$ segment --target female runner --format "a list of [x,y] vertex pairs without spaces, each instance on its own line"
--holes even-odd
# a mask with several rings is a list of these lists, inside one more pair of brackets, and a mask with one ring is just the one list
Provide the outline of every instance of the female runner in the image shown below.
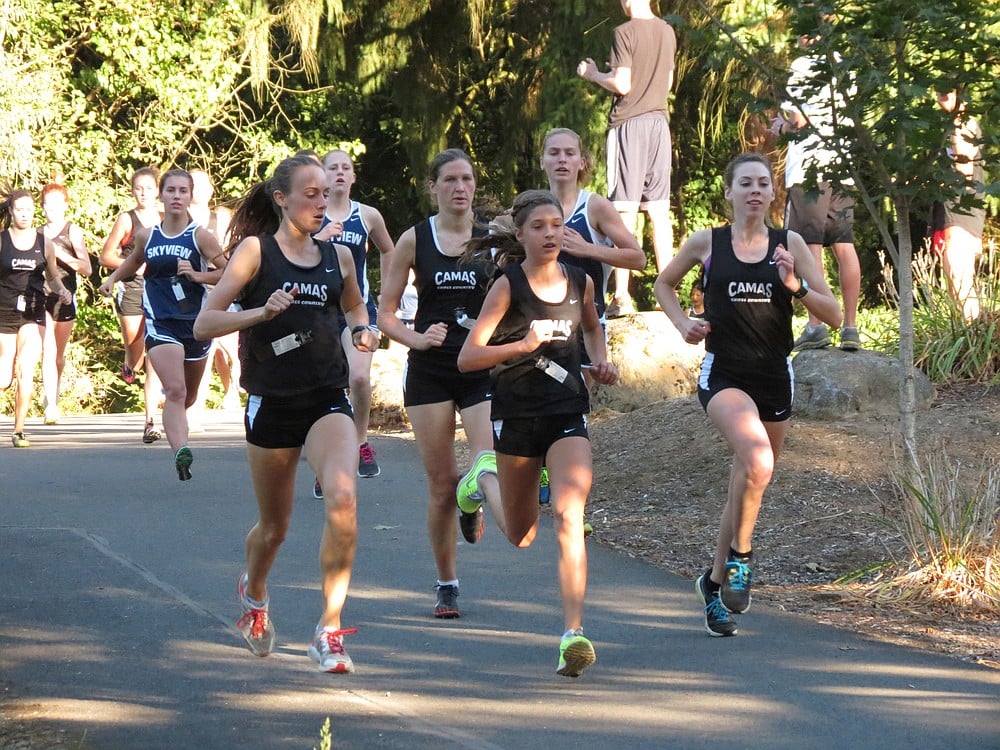
[[[460,512],[459,524],[466,542],[476,543],[484,531],[483,499],[488,501],[499,528],[504,529],[489,417],[490,380],[488,371],[459,372],[457,356],[481,307],[494,268],[491,261],[460,262],[467,241],[486,232],[478,226],[472,206],[476,185],[475,169],[468,155],[458,149],[448,149],[431,160],[428,188],[439,211],[403,233],[393,251],[378,312],[378,327],[394,340],[410,348],[404,384],[404,402],[428,478],[430,498],[427,525],[438,574],[435,618],[459,618],[455,509],[457,493]],[[471,467],[460,483],[455,452],[456,410],[460,413],[473,460]],[[413,329],[408,327],[396,316],[412,268],[419,300]]]
[[161,176],[159,197],[165,209],[163,220],[153,228],[140,228],[134,233],[135,249],[100,287],[100,292],[106,296],[111,294],[116,283],[135,274],[141,267],[145,267],[143,301],[145,324],[145,344],[147,356],[160,377],[165,397],[162,419],[167,438],[174,453],[175,468],[181,481],[190,480],[193,455],[188,443],[187,409],[195,403],[211,346],[211,340],[197,340],[193,332],[193,324],[201,308],[206,293],[204,284],[213,284],[220,278],[226,262],[224,254],[214,234],[190,219],[188,211],[193,187],[191,175],[184,170],[173,169]]
[[[145,332],[142,302],[143,278],[140,269],[135,275],[123,278],[114,298],[115,308],[119,318],[126,353],[121,369],[121,377],[128,384],[135,382],[136,372],[145,365],[146,373],[143,385],[145,418],[142,442],[151,444],[162,437],[154,425],[154,415],[160,396],[160,383],[153,368],[145,359]],[[131,192],[136,203],[135,207],[119,215],[103,245],[99,261],[100,265],[113,270],[119,267],[135,248],[134,235],[138,229],[155,226],[161,219],[157,202],[159,170],[145,166],[134,173],[131,180]]]
[[[762,500],[787,433],[792,404],[792,303],[797,298],[815,316],[835,329],[842,323],[842,311],[802,237],[795,232],[770,228],[766,221],[775,193],[772,164],[760,153],[743,153],[732,160],[724,172],[725,197],[732,207],[732,225],[698,231],[689,237],[656,280],[653,291],[667,316],[689,344],[705,341],[706,355],[700,374],[698,392],[701,403],[733,453],[727,502],[724,507],[712,566],[696,580],[695,588],[704,609],[706,631],[712,636],[735,636],[738,628],[730,613],[741,614],[751,607],[752,537]],[[682,308],[675,288],[695,265],[703,266],[705,318],[690,318]]]
[[592,456],[586,421],[590,398],[582,375],[580,337],[591,357],[590,376],[599,383],[612,384],[618,380],[617,368],[607,360],[604,335],[595,306],[594,282],[582,270],[559,260],[565,238],[563,205],[551,192],[536,190],[519,194],[512,207],[514,235],[502,230],[468,243],[472,254],[497,247],[496,261],[504,273],[492,286],[477,321],[458,358],[459,369],[475,371],[494,367],[492,418],[500,490],[509,541],[521,548],[529,547],[537,533],[539,512],[537,489],[543,463],[548,469],[554,522],[559,548],[558,574],[562,596],[565,631],[561,639],[557,674],[576,677],[596,659],[592,643],[583,635],[582,614],[587,576],[587,566],[583,517],[592,479]]
[[[370,328],[348,248],[313,239],[323,222],[326,182],[323,169],[312,157],[296,156],[281,162],[270,179],[252,187],[234,214],[231,242],[237,246],[220,282],[213,288],[195,325],[195,335],[205,339],[240,331],[241,384],[249,395],[245,415],[248,457],[260,518],[246,537],[246,571],[237,582],[242,615],[236,624],[253,653],[264,657],[274,649],[275,629],[270,617],[267,578],[289,526],[293,506],[296,472],[302,450],[323,487],[326,513],[319,551],[324,608],[308,651],[321,672],[348,673],[355,669],[343,646],[343,637],[357,631],[342,628],[341,616],[350,581],[357,540],[356,507],[356,445],[354,423],[347,395],[348,371],[340,341],[337,314],[341,309],[351,327],[352,346],[372,352],[378,346],[378,338]],[[241,308],[230,308],[239,297]]]

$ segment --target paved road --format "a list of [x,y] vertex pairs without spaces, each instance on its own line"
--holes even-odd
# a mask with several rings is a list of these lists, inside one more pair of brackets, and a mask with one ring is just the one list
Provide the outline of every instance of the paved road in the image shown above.
[[238,613],[234,590],[241,568],[243,536],[255,516],[238,417],[211,412],[206,433],[194,436],[194,480],[178,483],[166,444],[140,445],[140,416],[70,418],[54,428],[30,424],[31,450],[0,449],[0,676],[40,727],[66,729],[78,748],[311,748],[319,745],[320,727],[329,716],[335,748],[461,748],[477,750],[524,748],[817,748],[1000,748],[1000,673],[939,656],[868,641],[756,604],[734,639],[712,639],[704,633],[691,583],[591,542],[586,630],[597,646],[598,662],[577,681],[554,675],[561,619],[554,573],[555,551],[549,522],[531,550],[515,551],[491,526],[481,544],[459,549],[463,618],[445,623],[431,618],[433,571],[424,525],[425,485],[414,444],[403,436],[375,437],[383,476],[359,482],[359,552],[344,624],[360,628],[346,643],[358,669],[352,677],[317,674],[305,652],[319,609],[317,550],[321,505],[310,496],[312,476],[302,464],[293,526],[269,582],[280,649],[267,660],[250,656],[232,625]]

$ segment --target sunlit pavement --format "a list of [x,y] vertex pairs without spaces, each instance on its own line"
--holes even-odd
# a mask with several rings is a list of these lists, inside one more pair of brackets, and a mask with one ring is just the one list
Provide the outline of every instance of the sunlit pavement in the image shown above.
[[245,649],[233,625],[239,614],[234,589],[242,567],[244,537],[255,516],[239,413],[207,412],[205,430],[192,436],[193,480],[178,483],[166,441],[143,446],[141,415],[66,418],[54,427],[29,419],[30,449],[9,447],[10,419],[0,421],[0,678],[16,696],[4,713],[67,731],[87,748],[318,748],[322,724],[329,717],[334,748],[684,748],[942,748],[1000,748],[1000,672],[939,656],[863,640],[757,603],[740,621],[738,637],[708,638],[691,583],[600,546],[597,533],[588,543],[590,576],[585,626],[599,661],[576,681],[555,675],[561,619],[550,518],[543,514],[542,531],[531,550],[516,550],[490,525],[481,544],[459,548],[462,619],[439,622],[432,617],[434,570],[426,536],[426,486],[415,446],[407,435],[376,435],[372,440],[383,475],[359,482],[359,550],[343,625],[360,629],[345,642],[358,670],[351,676],[318,674],[305,652],[320,608],[317,554],[323,504],[311,497],[313,474],[301,464],[293,525],[268,583],[279,648],[270,658],[255,658]]

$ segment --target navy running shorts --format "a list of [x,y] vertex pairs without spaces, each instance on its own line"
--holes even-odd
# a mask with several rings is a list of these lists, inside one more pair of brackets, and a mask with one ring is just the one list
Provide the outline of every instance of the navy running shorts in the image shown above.
[[181,346],[184,350],[184,361],[198,361],[206,358],[210,352],[212,340],[201,341],[194,338],[193,331],[194,320],[182,319],[152,320],[146,317],[145,324],[145,346],[147,351],[164,344],[172,344]]

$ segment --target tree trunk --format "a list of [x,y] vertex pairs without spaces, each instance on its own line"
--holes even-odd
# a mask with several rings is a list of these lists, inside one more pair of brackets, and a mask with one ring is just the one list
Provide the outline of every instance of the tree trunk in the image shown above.
[[910,219],[909,202],[904,198],[900,197],[895,200],[896,206],[898,241],[898,261],[897,265],[898,281],[899,312],[900,414],[903,444],[909,466],[915,466],[917,458],[916,428],[915,424],[916,406],[914,372],[914,345],[913,312],[914,306],[912,256],[912,241],[910,231]]

